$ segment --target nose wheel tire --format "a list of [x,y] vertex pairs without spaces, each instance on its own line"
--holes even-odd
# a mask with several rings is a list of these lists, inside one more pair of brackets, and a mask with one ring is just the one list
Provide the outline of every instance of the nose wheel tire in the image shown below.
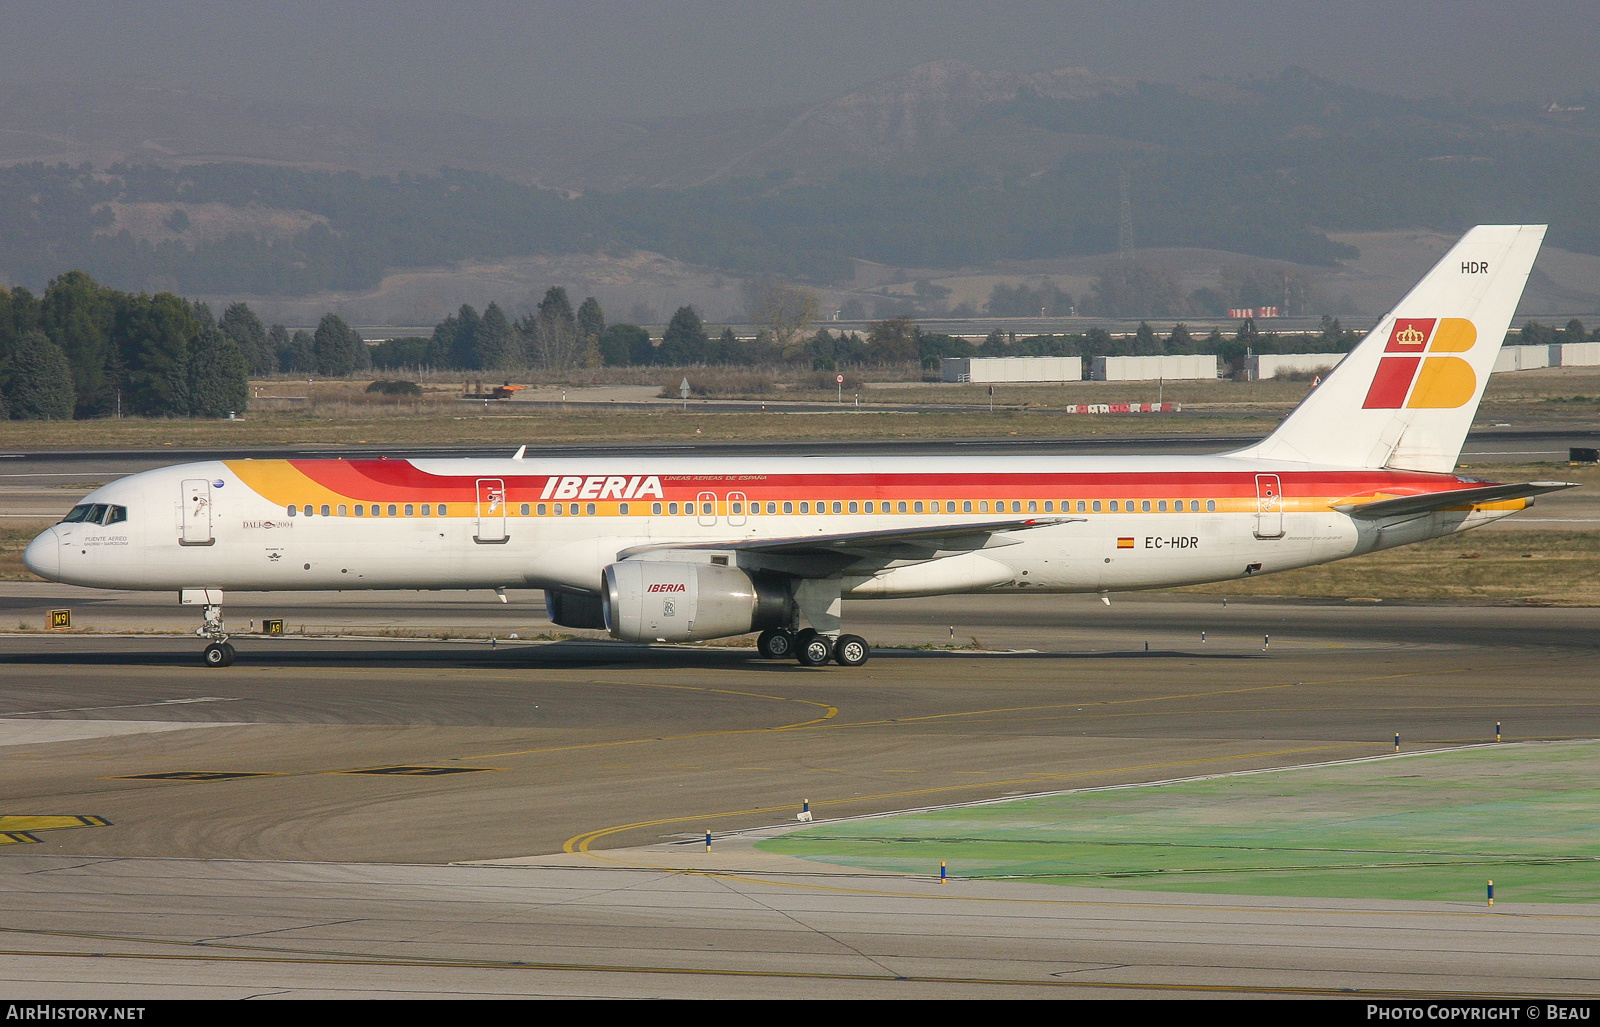
[[780,628],[763,631],[758,638],[757,644],[758,650],[763,657],[770,659],[786,658],[794,654],[796,646],[796,637],[790,630]]
[[858,667],[866,663],[870,656],[870,648],[867,642],[859,636],[846,634],[839,637],[834,647],[834,658],[839,665],[846,667]]
[[231,644],[224,642],[222,643],[213,643],[205,647],[203,654],[203,661],[207,667],[228,667],[236,660],[236,650]]
[[797,636],[795,655],[797,660],[802,666],[815,667],[825,666],[833,656],[833,645],[831,640],[807,628]]

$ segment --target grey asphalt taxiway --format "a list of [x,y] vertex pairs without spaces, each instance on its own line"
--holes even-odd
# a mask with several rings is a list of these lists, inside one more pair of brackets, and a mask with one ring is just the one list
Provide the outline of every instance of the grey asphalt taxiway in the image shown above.
[[[0,627],[41,623],[44,610],[70,605],[78,632],[0,634],[0,769],[5,921],[0,993],[11,996],[478,995],[800,996],[1597,994],[1600,909],[1578,907],[1222,898],[872,875],[755,852],[740,833],[792,824],[803,800],[822,819],[1079,787],[1315,763],[1393,752],[1491,741],[1600,736],[1600,621],[1591,610],[1222,601],[1165,597],[975,597],[846,604],[847,622],[880,647],[865,668],[811,670],[732,647],[643,647],[587,638],[548,642],[538,594],[390,593],[245,597],[227,609],[231,627],[273,615],[310,634],[239,639],[240,662],[221,671],[200,665],[198,639],[164,633],[193,627],[168,597],[21,584],[0,586]],[[471,629],[496,639],[419,636]]]

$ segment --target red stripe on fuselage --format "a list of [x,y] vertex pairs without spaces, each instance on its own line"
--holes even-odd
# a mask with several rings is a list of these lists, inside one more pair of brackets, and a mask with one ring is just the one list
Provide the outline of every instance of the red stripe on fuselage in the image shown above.
[[[706,475],[659,475],[665,499],[693,500],[702,492],[742,492],[750,500],[789,500],[913,498],[931,499],[1062,498],[1174,499],[1179,498],[1254,498],[1257,493],[1256,471],[979,473],[956,471],[946,473]],[[316,483],[356,501],[476,502],[478,479],[496,478],[505,482],[508,503],[537,501],[550,477],[603,477],[579,472],[506,476],[486,469],[453,476],[424,472],[406,460],[293,460],[291,465]],[[1379,492],[1389,495],[1409,495],[1475,487],[1483,482],[1466,482],[1452,475],[1367,470],[1298,472],[1277,470],[1282,496],[1347,497]]]

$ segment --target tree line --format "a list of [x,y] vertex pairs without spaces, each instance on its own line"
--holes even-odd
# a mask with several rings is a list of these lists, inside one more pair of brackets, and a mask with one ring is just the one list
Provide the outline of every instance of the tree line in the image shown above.
[[40,297],[21,287],[0,290],[0,412],[12,419],[65,419],[123,414],[217,417],[244,410],[248,397],[248,365],[239,344],[214,319],[208,307],[169,293],[128,293],[106,288],[79,270],[55,277]]
[[291,331],[279,323],[267,328],[246,303],[232,303],[218,320],[207,305],[168,292],[128,293],[107,287],[76,269],[52,279],[40,296],[22,287],[0,288],[0,415],[14,419],[68,419],[123,415],[218,418],[247,408],[249,377],[287,372],[337,377],[371,368],[370,347],[336,314],[325,315],[314,331]]

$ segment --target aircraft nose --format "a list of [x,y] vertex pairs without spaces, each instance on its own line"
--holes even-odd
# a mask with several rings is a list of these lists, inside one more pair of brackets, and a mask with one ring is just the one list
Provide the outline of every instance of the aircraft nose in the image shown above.
[[42,533],[31,542],[23,553],[23,562],[28,569],[35,574],[48,580],[59,580],[60,570],[60,543],[56,528],[52,527]]

